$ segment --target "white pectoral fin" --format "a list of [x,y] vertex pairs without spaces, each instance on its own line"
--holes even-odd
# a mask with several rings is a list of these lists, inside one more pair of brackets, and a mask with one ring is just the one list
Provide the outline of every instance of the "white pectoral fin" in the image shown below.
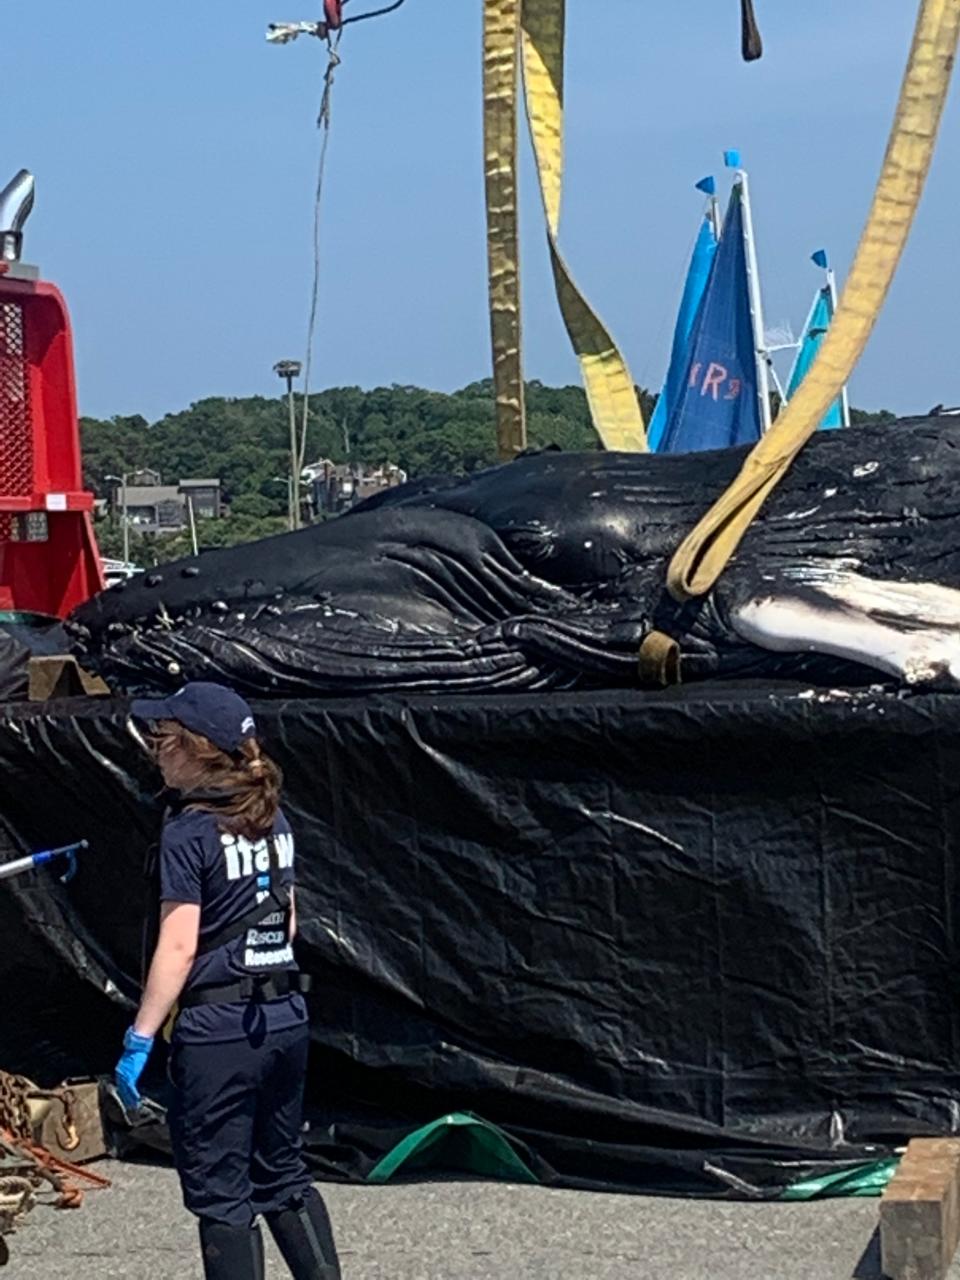
[[895,676],[910,685],[946,679],[960,684],[960,591],[928,583],[884,583],[847,572],[804,582],[806,590],[793,595],[789,588],[751,599],[733,609],[731,619],[737,636],[761,648],[780,653],[815,653],[846,659]]

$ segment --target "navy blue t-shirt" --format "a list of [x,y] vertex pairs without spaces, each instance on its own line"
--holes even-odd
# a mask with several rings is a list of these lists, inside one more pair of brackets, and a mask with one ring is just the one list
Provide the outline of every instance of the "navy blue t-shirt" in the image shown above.
[[[272,883],[275,890],[294,887],[294,842],[290,827],[282,813],[278,815],[273,832],[273,858],[268,840],[252,841],[223,831],[214,813],[186,810],[167,820],[162,830],[159,859],[161,901],[201,905],[200,943],[244,916]],[[196,959],[184,988],[230,984],[248,976],[297,970],[292,947],[284,931],[284,915],[278,911],[267,918],[268,905],[262,927],[245,930],[244,935]],[[306,1007],[301,995],[292,995],[275,1001],[204,1005],[183,1010],[177,1018],[175,1036],[185,1043],[229,1041],[295,1026],[307,1021]]]

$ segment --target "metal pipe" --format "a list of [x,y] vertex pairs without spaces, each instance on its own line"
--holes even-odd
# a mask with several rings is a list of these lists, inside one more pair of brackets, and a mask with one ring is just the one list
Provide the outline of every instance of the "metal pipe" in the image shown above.
[[22,249],[23,228],[33,208],[35,195],[35,178],[26,169],[22,169],[0,192],[0,261],[11,262],[19,261]]
[[73,858],[78,853],[89,848],[87,840],[83,840],[69,845],[51,850],[40,852],[0,865],[0,881],[12,878],[29,870],[34,869],[61,857]]

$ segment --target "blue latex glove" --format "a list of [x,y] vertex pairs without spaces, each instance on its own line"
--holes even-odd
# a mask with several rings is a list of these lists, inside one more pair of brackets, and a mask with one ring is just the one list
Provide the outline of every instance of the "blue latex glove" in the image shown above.
[[142,1100],[138,1087],[138,1083],[145,1068],[154,1043],[154,1038],[140,1035],[131,1027],[126,1032],[123,1043],[124,1052],[115,1070],[115,1084],[120,1098],[126,1110],[136,1110],[140,1105]]

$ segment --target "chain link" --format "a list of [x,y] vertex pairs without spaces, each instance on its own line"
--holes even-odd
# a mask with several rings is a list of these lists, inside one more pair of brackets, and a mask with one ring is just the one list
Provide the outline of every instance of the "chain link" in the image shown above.
[[56,1103],[63,1111],[62,1125],[58,1136],[64,1150],[75,1150],[80,1140],[76,1125],[76,1095],[72,1089],[41,1090],[24,1077],[12,1075],[0,1070],[0,1129],[5,1129],[18,1140],[31,1140],[33,1136],[33,1126],[30,1108],[30,1099],[46,1100]]
[[33,1088],[32,1084],[24,1078],[0,1070],[0,1128],[8,1130],[16,1139],[27,1140],[32,1139],[32,1129],[29,1104],[29,1095]]

